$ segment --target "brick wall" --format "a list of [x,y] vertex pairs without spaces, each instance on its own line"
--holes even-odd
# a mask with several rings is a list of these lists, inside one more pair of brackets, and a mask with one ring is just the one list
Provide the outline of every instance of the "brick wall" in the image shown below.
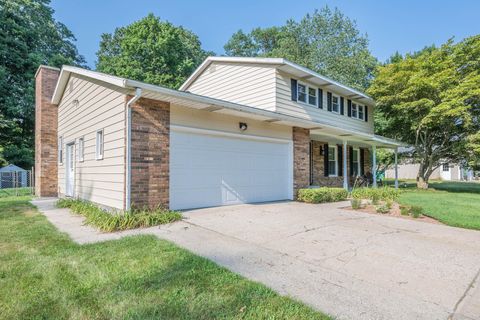
[[[138,207],[146,207],[153,208],[159,206],[168,208],[169,204],[169,149],[170,143],[169,139],[170,129],[170,107],[169,103],[148,99],[141,98],[132,106],[131,149],[131,205]],[[127,96],[127,101],[131,99],[131,96]]]
[[294,171],[294,197],[296,198],[297,193],[298,189],[304,188],[310,186],[310,155],[309,151],[310,135],[310,131],[307,129],[297,127],[293,127],[293,136],[294,158],[293,156],[294,163],[293,167]]
[[57,196],[58,188],[58,139],[57,135],[58,121],[58,106],[50,103],[58,79],[60,70],[55,68],[40,66],[37,72],[35,82],[35,192],[37,196],[46,197],[50,197]]

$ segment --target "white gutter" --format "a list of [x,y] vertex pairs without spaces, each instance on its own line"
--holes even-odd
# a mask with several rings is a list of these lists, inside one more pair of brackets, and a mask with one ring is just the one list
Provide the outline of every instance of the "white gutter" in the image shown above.
[[136,102],[140,98],[142,94],[142,89],[137,87],[135,91],[135,95],[127,102],[126,107],[127,126],[126,149],[126,193],[125,210],[129,210],[131,207],[131,108],[132,104]]

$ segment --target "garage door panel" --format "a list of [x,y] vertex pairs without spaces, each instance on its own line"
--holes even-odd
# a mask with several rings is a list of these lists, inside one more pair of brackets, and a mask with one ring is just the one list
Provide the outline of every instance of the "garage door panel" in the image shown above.
[[182,209],[243,203],[269,201],[287,199],[291,196],[291,163],[291,145],[287,143],[264,141],[187,132],[171,131],[170,168],[170,201],[172,209]]

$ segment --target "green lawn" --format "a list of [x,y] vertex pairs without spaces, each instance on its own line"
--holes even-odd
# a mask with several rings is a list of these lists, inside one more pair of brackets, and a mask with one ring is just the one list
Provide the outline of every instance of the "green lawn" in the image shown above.
[[400,197],[399,201],[403,204],[421,206],[424,210],[426,215],[430,216],[448,225],[458,227],[480,230],[480,183],[452,182],[431,181],[429,190],[419,190],[414,188],[414,182],[410,181],[402,181],[400,185],[407,185],[405,191]]
[[331,319],[290,298],[280,296],[263,285],[249,281],[203,258],[196,256],[168,242],[160,240],[153,236],[138,236],[89,245],[76,245],[64,234],[59,233],[51,224],[28,203],[28,197],[14,198],[0,198],[0,319],[298,319]]

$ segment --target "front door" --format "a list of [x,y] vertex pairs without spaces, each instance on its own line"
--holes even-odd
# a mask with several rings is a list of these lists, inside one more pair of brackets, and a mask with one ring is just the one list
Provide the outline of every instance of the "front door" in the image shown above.
[[74,178],[75,174],[74,173],[74,144],[73,143],[67,145],[66,156],[66,195],[69,196],[73,197],[74,195]]

